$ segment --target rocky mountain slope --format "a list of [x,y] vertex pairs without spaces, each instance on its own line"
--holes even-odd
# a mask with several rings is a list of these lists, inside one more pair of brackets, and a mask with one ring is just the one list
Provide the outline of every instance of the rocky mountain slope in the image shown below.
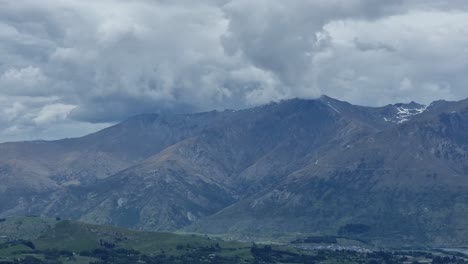
[[294,99],[245,110],[181,115],[145,115],[132,118],[120,124],[83,138],[46,142],[28,142],[0,144],[0,179],[4,183],[0,189],[0,216],[33,214],[48,216],[60,216],[99,224],[109,223],[138,229],[155,230],[186,230],[207,233],[232,234],[241,238],[269,238],[301,233],[323,235],[339,234],[387,243],[395,242],[411,244],[460,244],[468,242],[468,206],[468,156],[468,101],[451,102],[439,101],[426,106],[415,103],[390,105],[382,107],[361,107],[324,96],[315,100]]

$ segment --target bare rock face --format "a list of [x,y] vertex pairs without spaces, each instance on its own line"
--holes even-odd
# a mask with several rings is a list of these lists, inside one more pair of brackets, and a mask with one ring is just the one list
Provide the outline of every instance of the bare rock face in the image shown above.
[[82,138],[73,139],[0,144],[0,206],[0,216],[27,215],[61,216],[101,224],[112,224],[147,230],[186,230],[207,233],[231,234],[241,238],[271,238],[299,233],[348,236],[389,244],[393,243],[442,245],[466,243],[468,239],[468,158],[468,101],[451,102],[439,101],[427,106],[415,103],[390,105],[376,108],[357,106],[324,96],[315,100],[294,99],[245,110],[181,115],[144,115],[135,117],[115,126]]

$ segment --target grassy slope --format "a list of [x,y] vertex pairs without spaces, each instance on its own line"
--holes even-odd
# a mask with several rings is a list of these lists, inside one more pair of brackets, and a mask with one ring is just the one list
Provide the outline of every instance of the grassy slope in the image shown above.
[[[148,255],[157,255],[163,252],[167,255],[172,255],[177,256],[187,251],[191,248],[212,247],[220,246],[222,250],[218,255],[225,256],[238,256],[243,259],[251,259],[249,244],[237,242],[229,242],[220,240],[216,240],[205,237],[193,235],[181,235],[169,233],[149,232],[134,231],[116,227],[92,225],[68,220],[58,221],[54,219],[48,219],[33,217],[26,217],[24,218],[10,218],[6,221],[0,223],[0,237],[6,236],[12,239],[32,240],[37,250],[46,250],[50,249],[65,250],[78,253],[83,251],[96,249],[100,247],[100,241],[115,244],[116,247],[137,250]],[[22,251],[32,250],[24,245],[18,245],[10,248],[0,249],[0,256],[14,256],[13,252]]]

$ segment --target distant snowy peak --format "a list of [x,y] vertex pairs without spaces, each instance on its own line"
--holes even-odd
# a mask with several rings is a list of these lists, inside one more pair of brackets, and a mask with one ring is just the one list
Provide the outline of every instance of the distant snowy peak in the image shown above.
[[382,116],[386,122],[391,122],[398,123],[400,124],[410,120],[413,117],[422,113],[426,111],[427,107],[426,105],[422,105],[414,102],[412,102],[408,104],[398,104],[387,106],[390,108],[386,115]]

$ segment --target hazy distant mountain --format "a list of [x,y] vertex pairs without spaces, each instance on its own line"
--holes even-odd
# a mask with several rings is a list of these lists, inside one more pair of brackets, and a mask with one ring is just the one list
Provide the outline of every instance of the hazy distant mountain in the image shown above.
[[61,191],[71,186],[78,186],[89,185],[136,164],[168,147],[180,141],[197,134],[212,122],[217,120],[217,112],[200,114],[170,116],[150,115],[143,115],[132,118],[117,125],[81,138],[52,141],[40,141],[9,143],[0,144],[0,178],[2,182],[0,189],[0,195],[4,195],[8,199],[0,199],[0,210],[7,214],[22,214],[26,210],[30,210],[30,204],[37,205],[36,196],[52,192],[57,190]]
[[50,216],[58,215],[95,223],[110,223],[138,229],[163,230],[183,229],[196,232],[230,234],[239,237],[273,238],[299,234],[343,235],[377,241],[382,243],[433,244],[453,245],[468,242],[468,132],[468,101],[453,102],[439,101],[427,106],[414,103],[372,107],[356,106],[324,96],[315,100],[289,100],[240,111],[229,111],[182,115],[144,115],[135,117],[115,126],[82,138],[48,142],[44,141],[0,144],[0,159],[0,215],[36,214]]

